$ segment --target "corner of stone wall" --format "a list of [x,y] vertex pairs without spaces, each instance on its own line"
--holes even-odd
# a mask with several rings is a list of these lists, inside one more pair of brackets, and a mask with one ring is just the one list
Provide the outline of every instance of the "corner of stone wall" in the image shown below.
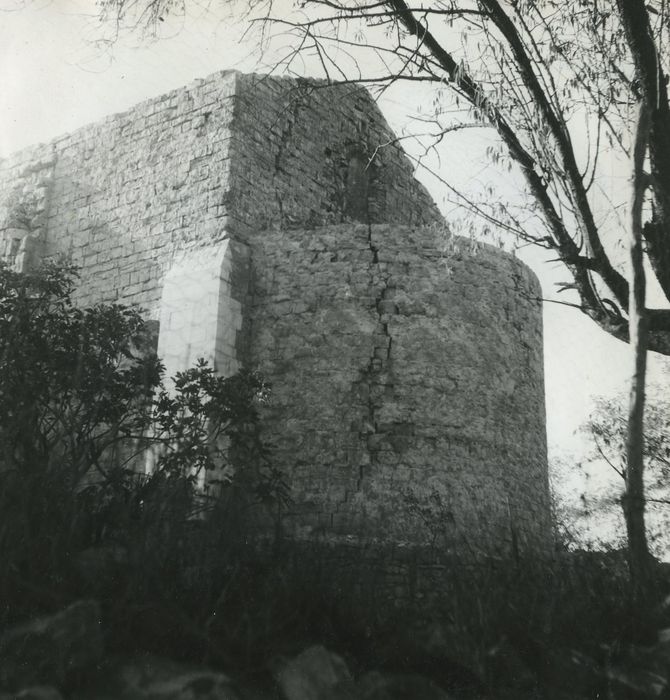
[[245,353],[244,320],[250,280],[250,255],[247,245],[228,238],[215,245],[183,251],[177,254],[164,278],[163,291],[160,303],[158,353],[165,365],[167,377],[193,366],[199,358],[205,359],[221,375],[230,376],[240,369]]

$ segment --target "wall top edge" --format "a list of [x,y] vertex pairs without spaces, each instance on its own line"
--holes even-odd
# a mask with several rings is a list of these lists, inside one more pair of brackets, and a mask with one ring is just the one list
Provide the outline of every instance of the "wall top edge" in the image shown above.
[[47,141],[36,142],[0,158],[0,168],[8,169],[35,159],[37,154],[48,150],[55,151],[89,130],[110,125],[115,122],[133,119],[136,114],[149,111],[153,107],[206,89],[211,86],[224,86],[228,80],[234,84],[230,97],[236,97],[242,90],[257,87],[263,83],[286,86],[325,88],[346,85],[353,92],[364,93],[373,99],[365,87],[344,83],[330,82],[323,79],[282,76],[252,72],[244,73],[236,69],[225,69],[194,80],[182,86],[146,99],[134,104],[127,109],[111,113],[96,121],[90,122],[72,131],[61,134]]

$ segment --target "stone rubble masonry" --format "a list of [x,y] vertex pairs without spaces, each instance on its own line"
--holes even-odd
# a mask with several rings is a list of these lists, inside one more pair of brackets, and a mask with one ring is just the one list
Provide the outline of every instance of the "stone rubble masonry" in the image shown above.
[[296,539],[322,539],[331,543],[436,544],[444,551],[490,554],[546,552],[552,545],[547,473],[540,286],[532,272],[517,259],[497,249],[449,236],[444,227],[411,228],[392,224],[367,226],[348,224],[314,229],[257,234],[250,242],[255,273],[251,323],[251,359],[274,384],[274,400],[264,425],[279,462],[289,469],[296,505],[287,515],[286,528]]
[[[257,367],[273,386],[274,400],[263,416],[264,435],[274,446],[274,458],[292,486],[293,503],[285,519],[286,533],[296,541],[324,541],[332,544],[437,545],[448,551],[493,555],[547,551],[551,546],[544,407],[540,289],[526,266],[498,250],[453,238],[370,95],[361,88],[230,72],[220,73],[0,162],[0,252],[20,270],[38,250],[47,255],[66,253],[81,267],[80,303],[115,302],[140,305],[160,326],[158,348],[170,373],[190,366],[201,356],[227,375],[246,363]],[[32,216],[17,217],[17,204],[25,205]]]
[[325,84],[224,71],[57,139],[49,144],[28,148],[0,162],[0,230],[10,217],[12,203],[21,202],[36,209],[36,226],[45,221],[44,252],[48,255],[66,251],[82,269],[81,302],[86,303],[115,301],[140,305],[158,319],[163,279],[174,258],[187,249],[208,247],[229,237],[243,241],[249,232],[269,228],[288,228],[356,220],[421,224],[442,220],[426,189],[414,180],[412,164],[393,141],[393,135],[368,92],[354,86],[340,85],[326,88]]

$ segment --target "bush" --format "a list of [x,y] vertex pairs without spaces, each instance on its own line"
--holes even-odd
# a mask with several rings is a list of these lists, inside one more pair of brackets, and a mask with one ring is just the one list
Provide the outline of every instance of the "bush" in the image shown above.
[[[50,262],[34,273],[19,274],[0,264],[0,552],[3,562],[0,572],[1,623],[55,608],[80,595],[93,593],[104,599],[110,619],[126,619],[132,610],[151,604],[177,605],[182,615],[206,616],[254,523],[266,518],[286,491],[280,475],[272,466],[259,435],[257,409],[269,396],[268,388],[256,373],[246,370],[230,378],[220,378],[204,360],[172,378],[170,392],[164,387],[163,368],[151,347],[151,332],[138,310],[120,305],[98,305],[82,310],[71,301],[78,274],[72,265]],[[152,469],[145,471],[146,455],[152,455]]]

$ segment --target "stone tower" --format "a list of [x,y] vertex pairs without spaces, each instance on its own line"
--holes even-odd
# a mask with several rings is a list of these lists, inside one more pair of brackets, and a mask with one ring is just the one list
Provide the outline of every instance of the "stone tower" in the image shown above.
[[204,355],[225,375],[246,363],[257,367],[273,387],[274,401],[263,417],[264,432],[274,445],[273,457],[292,485],[292,505],[284,520],[285,533],[295,541],[422,548],[438,543],[443,550],[491,556],[547,552],[551,545],[544,409],[540,292],[537,280],[521,262],[498,250],[452,237],[369,94],[361,88],[223,72],[53,141],[21,152],[0,163],[4,255],[21,269],[40,256],[67,251],[82,270],[79,300],[84,304],[118,301],[140,305],[160,326],[158,349],[170,372],[185,368]]

